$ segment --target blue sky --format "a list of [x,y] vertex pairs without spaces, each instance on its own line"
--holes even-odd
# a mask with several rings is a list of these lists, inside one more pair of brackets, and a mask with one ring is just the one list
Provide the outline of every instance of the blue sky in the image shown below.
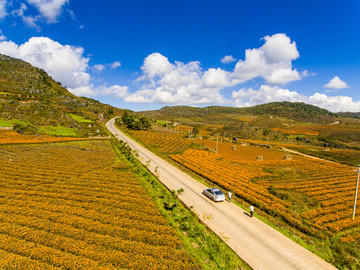
[[360,3],[356,0],[287,1],[195,0],[169,1],[162,0],[152,1],[139,0],[125,1],[113,0],[101,1],[51,0],[0,0],[0,53],[22,59],[45,70],[54,78],[76,95],[87,96],[118,107],[137,111],[155,109],[170,105],[184,105],[199,106],[218,105],[243,107],[283,100],[304,102],[334,111],[360,111]]

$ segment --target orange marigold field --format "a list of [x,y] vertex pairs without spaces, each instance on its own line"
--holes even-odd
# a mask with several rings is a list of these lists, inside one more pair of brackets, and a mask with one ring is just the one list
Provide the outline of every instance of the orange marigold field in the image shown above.
[[157,149],[163,153],[173,153],[180,152],[188,148],[191,142],[189,140],[185,139],[183,133],[163,132],[141,131],[131,131],[131,135],[146,145]]
[[319,131],[313,131],[300,128],[295,128],[297,129],[292,128],[290,129],[272,128],[273,131],[277,131],[281,132],[285,134],[294,135],[301,134],[306,135],[315,136],[319,135]]
[[[242,146],[241,143],[236,143],[218,141],[218,153],[225,158],[230,160],[237,161],[255,161],[258,156],[262,156],[264,161],[280,161],[284,159],[286,153],[275,151],[268,149],[260,147],[253,146],[249,146],[250,144],[248,141],[246,146]],[[205,140],[193,140],[197,143],[207,145],[207,148],[215,150],[216,148],[216,141],[207,139]],[[294,156],[294,159],[302,158],[300,157]]]
[[[280,217],[289,224],[298,228],[307,233],[314,234],[321,234],[324,230],[330,235],[360,226],[360,217],[352,221],[352,207],[356,182],[356,177],[352,167],[324,161],[308,159],[299,155],[292,160],[280,160],[280,156],[285,154],[273,150],[251,147],[242,147],[239,155],[244,157],[236,159],[233,155],[222,153],[219,145],[219,154],[208,151],[190,149],[181,154],[169,156],[174,160],[191,170],[226,190],[231,190],[237,196],[265,211],[272,215]],[[319,202],[318,208],[299,213],[290,202],[275,196],[269,192],[269,187],[303,193]],[[302,177],[284,178],[279,174],[269,173],[275,168],[294,170],[302,173]],[[246,156],[255,150],[265,156],[264,161],[246,160]],[[274,160],[270,160],[272,152]],[[360,210],[355,214],[360,215]]]
[[62,137],[56,137],[45,135],[23,135],[11,130],[4,130],[0,129],[0,144],[11,144],[30,143],[34,143],[55,142],[72,141],[89,140],[88,138],[84,138]]
[[125,163],[119,161],[108,141],[90,141],[49,144],[0,145],[0,265],[0,269],[193,269],[197,267],[187,253],[181,248],[181,244],[175,232],[160,213],[152,199]]

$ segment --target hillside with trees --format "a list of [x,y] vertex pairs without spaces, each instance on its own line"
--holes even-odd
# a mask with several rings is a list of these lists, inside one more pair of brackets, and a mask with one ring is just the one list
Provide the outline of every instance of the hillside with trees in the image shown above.
[[91,136],[98,136],[104,133],[103,123],[116,114],[118,115],[121,111],[109,105],[106,105],[90,98],[78,97],[72,94],[58,82],[54,80],[43,70],[32,66],[26,62],[3,55],[0,55],[0,126],[5,127],[11,127],[20,132],[30,134],[47,134],[58,135],[63,134],[67,135],[84,137]]
[[333,113],[315,106],[298,102],[289,102],[286,101],[282,102],[275,102],[249,107],[238,108],[234,107],[212,106],[201,108],[185,106],[175,106],[171,107],[167,106],[155,111],[140,112],[143,114],[151,116],[160,116],[168,118],[203,118],[219,116],[220,117],[237,118],[242,115],[250,115],[254,116],[265,115],[271,115],[277,117],[284,117],[298,121],[305,122],[328,123],[332,121],[338,117],[338,114]]

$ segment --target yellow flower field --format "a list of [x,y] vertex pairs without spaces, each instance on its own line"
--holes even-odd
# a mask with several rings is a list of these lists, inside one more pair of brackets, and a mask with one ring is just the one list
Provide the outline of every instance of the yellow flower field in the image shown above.
[[[261,209],[275,216],[279,216],[288,223],[297,227],[308,233],[313,233],[325,231],[329,234],[356,228],[360,225],[360,218],[352,220],[352,207],[356,182],[356,177],[352,167],[324,161],[314,160],[299,156],[292,160],[258,161],[236,161],[225,158],[221,155],[207,151],[189,149],[182,154],[170,155],[172,159],[226,190],[232,190],[234,194]],[[300,192],[317,200],[320,204],[318,208],[300,213],[287,201],[270,194],[269,186],[279,189]],[[284,179],[281,175],[275,176],[268,172],[271,168],[285,168],[295,170],[303,173],[304,177]],[[275,152],[271,150],[258,148],[253,151],[264,151],[265,156],[270,151]],[[255,147],[249,147],[244,153]],[[360,210],[357,210],[357,215],[360,215]],[[353,238],[344,238],[345,241]]]
[[187,269],[198,268],[183,248],[174,230],[162,216],[151,198],[125,163],[119,161],[108,140],[80,142],[10,145],[0,145],[0,268],[9,269]]

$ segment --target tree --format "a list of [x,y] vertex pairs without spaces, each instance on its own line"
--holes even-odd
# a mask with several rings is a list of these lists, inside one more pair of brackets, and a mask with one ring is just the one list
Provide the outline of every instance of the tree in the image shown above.
[[151,124],[149,120],[149,119],[144,116],[141,116],[139,120],[140,124],[141,122],[141,127],[143,130],[147,130],[151,128]]
[[122,115],[121,119],[124,125],[128,127],[129,128],[130,128],[134,125],[135,119],[134,115],[129,113],[128,111],[124,111],[123,115]]
[[138,117],[138,116],[135,115],[128,112],[129,111],[124,111],[124,112],[121,118],[122,122],[127,128],[135,130],[146,130],[151,128],[151,124],[149,119],[143,116]]
[[199,132],[199,130],[197,126],[193,127],[193,128],[192,132],[195,137]]

